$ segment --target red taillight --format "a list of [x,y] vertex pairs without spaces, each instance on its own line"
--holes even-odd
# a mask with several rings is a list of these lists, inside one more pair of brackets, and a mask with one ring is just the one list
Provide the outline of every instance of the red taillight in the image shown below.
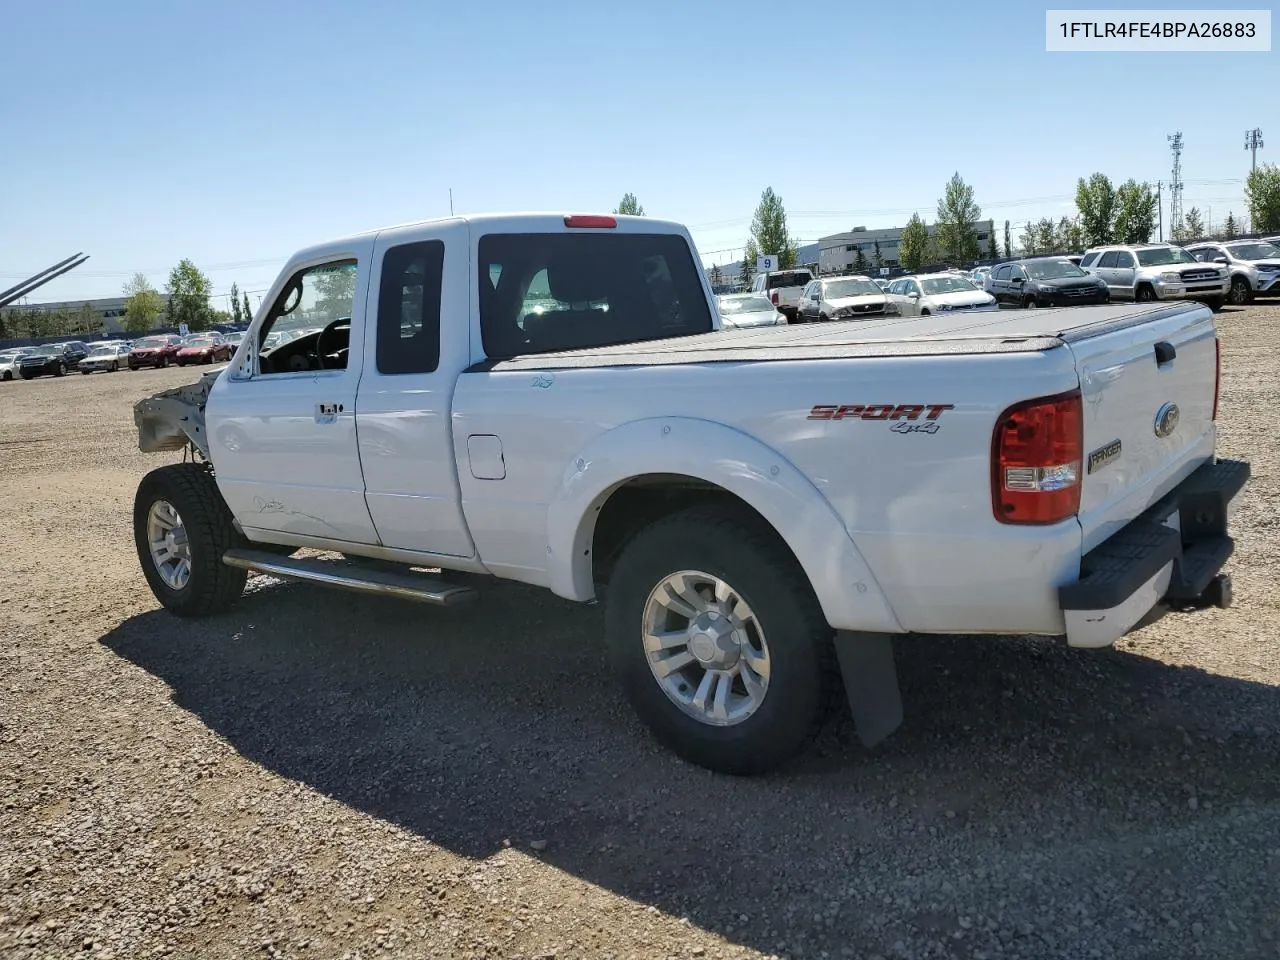
[[1215,337],[1215,381],[1212,414],[1212,418],[1215,422],[1218,416],[1220,391],[1221,369],[1221,359],[1220,340]]
[[777,306],[779,303],[779,295],[777,291],[773,291],[770,298],[773,305]]
[[565,226],[571,228],[616,228],[617,222],[615,217],[603,215],[571,215],[564,218]]
[[1079,389],[1068,393],[1019,403],[1006,410],[997,421],[993,437],[992,460],[993,511],[998,522],[1016,524],[1052,524],[1073,516],[1079,511],[1083,449],[1083,406]]

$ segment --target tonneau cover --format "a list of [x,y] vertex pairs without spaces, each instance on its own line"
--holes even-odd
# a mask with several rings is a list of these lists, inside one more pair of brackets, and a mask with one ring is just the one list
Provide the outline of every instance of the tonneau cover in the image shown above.
[[865,321],[837,321],[722,330],[696,335],[486,361],[469,370],[515,371],[614,366],[637,366],[754,361],[859,358],[863,357],[983,354],[1044,351],[1082,339],[1188,311],[1209,311],[1198,303],[1176,302],[1150,305],[1124,304],[1045,309],[1023,309],[910,317],[886,317]]

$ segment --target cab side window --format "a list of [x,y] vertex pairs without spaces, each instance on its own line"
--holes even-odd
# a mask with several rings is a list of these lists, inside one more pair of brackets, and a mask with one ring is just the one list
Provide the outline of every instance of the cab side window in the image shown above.
[[445,249],[443,241],[433,240],[391,247],[384,254],[379,292],[376,340],[376,363],[378,372],[384,374],[430,373],[436,370],[439,364],[441,293]]
[[356,260],[342,260],[303,269],[292,276],[271,307],[266,320],[258,331],[259,375],[265,375],[313,370],[346,368],[350,340],[352,312],[358,269]]

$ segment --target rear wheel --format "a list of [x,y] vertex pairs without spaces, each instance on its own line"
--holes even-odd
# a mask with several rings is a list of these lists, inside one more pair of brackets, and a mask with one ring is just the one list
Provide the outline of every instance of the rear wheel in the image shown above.
[[185,463],[170,465],[153,470],[142,479],[135,497],[134,510],[135,544],[144,575],[156,599],[173,614],[185,617],[204,616],[224,611],[241,595],[248,575],[245,570],[226,566],[221,560],[226,550],[243,544],[243,539],[234,527],[231,514],[217,488],[212,472],[202,464]]
[[638,534],[624,550],[612,573],[605,601],[610,660],[637,714],[658,740],[687,760],[715,771],[733,774],[761,773],[792,759],[821,726],[838,691],[832,635],[805,575],[785,545],[753,516],[720,507],[698,507],[662,519]]
[[1248,281],[1245,277],[1237,276],[1232,279],[1227,301],[1234,305],[1242,305],[1248,302],[1251,298],[1252,291]]

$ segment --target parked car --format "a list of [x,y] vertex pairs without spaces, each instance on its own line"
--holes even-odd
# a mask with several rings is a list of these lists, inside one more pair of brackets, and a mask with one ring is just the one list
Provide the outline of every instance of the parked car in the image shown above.
[[1205,303],[1215,312],[1221,309],[1228,294],[1230,282],[1226,268],[1202,263],[1181,247],[1163,243],[1099,246],[1086,251],[1080,265],[1082,269],[1099,277],[1106,283],[1113,299],[1146,301],[1192,299]]
[[758,274],[753,278],[751,292],[763,294],[779,310],[786,315],[789,321],[794,321],[797,315],[801,293],[807,284],[814,279],[812,272],[806,268],[793,268],[789,269]]
[[22,356],[30,352],[35,348],[29,347],[21,347],[19,348],[11,348],[0,352],[0,380],[9,381],[20,375],[19,361]]
[[887,291],[890,283],[889,280],[882,277],[874,277],[873,282],[883,291]]
[[134,342],[128,356],[128,365],[130,370],[137,370],[144,367],[166,368],[174,360],[177,353],[183,346],[183,339],[176,335],[158,335],[143,338]]
[[113,342],[95,343],[86,358],[79,363],[80,372],[86,375],[98,371],[117,372],[121,365],[128,363],[129,350],[127,346]]
[[177,352],[174,358],[179,366],[190,363],[200,363],[207,364],[223,360],[230,360],[232,349],[220,333],[192,334]]
[[1100,278],[1087,273],[1064,257],[1027,258],[995,266],[984,288],[1000,303],[1024,307],[1085,305],[1110,302],[1110,292],[1105,282]]
[[939,313],[986,311],[998,311],[998,305],[994,297],[976,287],[966,278],[948,273],[940,273],[902,277],[890,284],[888,296],[891,305],[901,316],[927,316]]
[[28,379],[45,375],[62,376],[76,368],[79,362],[88,355],[87,345],[80,341],[72,341],[67,343],[50,344],[37,347],[19,359],[19,370],[21,378]]
[[235,331],[224,334],[224,339],[232,354],[238,349],[244,337],[244,331]]
[[1280,249],[1266,242],[1252,241],[1235,241],[1231,242],[1206,242],[1187,245],[1184,249],[1199,261],[1223,265],[1229,270],[1231,279],[1227,301],[1240,306],[1250,301],[1258,294],[1275,291],[1280,284]]
[[888,312],[888,296],[870,278],[863,276],[854,276],[814,280],[805,287],[799,301],[799,322],[853,319],[870,319],[883,316]]
[[985,289],[986,282],[991,272],[992,268],[988,267],[978,267],[971,271],[968,277],[975,286],[980,289]]
[[[891,637],[904,634],[1061,635],[1071,647],[1108,647],[1149,614],[1177,605],[1230,605],[1228,506],[1250,476],[1247,462],[1215,460],[1218,352],[1212,314],[1200,304],[1089,307],[1064,312],[1047,328],[1036,311],[940,314],[918,324],[888,324],[867,343],[840,324],[760,328],[751,337],[715,335],[715,310],[688,230],[655,218],[517,214],[421,222],[312,246],[288,260],[257,313],[242,364],[142,400],[133,409],[142,451],[203,454],[147,473],[133,498],[133,533],[141,569],[160,605],[182,618],[217,614],[242,596],[248,570],[446,606],[476,599],[481,574],[522,581],[585,604],[603,593],[606,650],[621,689],[656,736],[691,761],[728,773],[758,773],[796,756],[821,723],[839,670],[859,735],[869,744],[884,739],[902,719]],[[299,306],[334,288],[371,292],[325,308],[332,319],[317,333],[261,354],[255,346]],[[526,300],[541,277],[563,309],[531,314]],[[477,574],[468,584],[420,573],[427,566]],[[342,552],[350,562],[291,556],[300,547]],[[985,296],[964,281],[928,296]],[[1154,347],[1176,347],[1177,363],[1152,363]],[[289,376],[296,358],[312,375]]]
[[768,300],[759,294],[746,293],[721,296],[717,300],[721,320],[723,328],[740,328],[778,325],[787,323],[787,318]]

